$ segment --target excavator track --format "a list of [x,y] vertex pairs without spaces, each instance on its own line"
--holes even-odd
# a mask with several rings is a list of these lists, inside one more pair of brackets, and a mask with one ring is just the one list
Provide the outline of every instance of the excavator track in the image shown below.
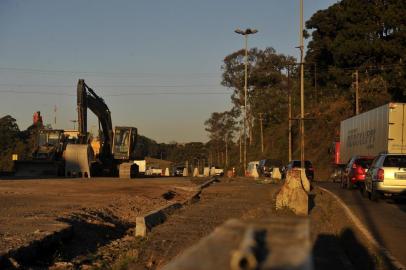
[[121,163],[119,166],[119,178],[126,179],[128,179],[135,178],[135,177],[138,173],[138,165],[133,162],[124,162],[126,163]]

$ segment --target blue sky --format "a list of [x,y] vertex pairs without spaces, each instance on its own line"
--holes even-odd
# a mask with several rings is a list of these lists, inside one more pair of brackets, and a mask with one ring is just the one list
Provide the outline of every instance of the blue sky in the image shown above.
[[[249,39],[249,46],[263,48],[271,46],[281,53],[297,56],[299,25],[299,0],[253,0],[249,1],[235,0],[169,0],[126,0],[118,1],[96,0],[35,0],[0,0],[0,117],[9,114],[16,118],[21,129],[30,125],[33,112],[40,109],[46,123],[52,123],[55,128],[73,128],[71,120],[76,119],[76,100],[75,95],[77,79],[83,78],[89,86],[104,98],[112,113],[113,125],[125,125],[137,127],[140,133],[160,142],[207,141],[203,123],[214,111],[229,110],[231,90],[220,86],[222,58],[244,46],[242,37],[234,33],[235,28],[255,27],[260,31]],[[326,8],[337,1],[329,0],[305,0],[305,18],[309,18],[315,11]],[[95,130],[96,118],[90,115],[90,129]],[[53,124],[55,104],[57,108],[57,124]]]

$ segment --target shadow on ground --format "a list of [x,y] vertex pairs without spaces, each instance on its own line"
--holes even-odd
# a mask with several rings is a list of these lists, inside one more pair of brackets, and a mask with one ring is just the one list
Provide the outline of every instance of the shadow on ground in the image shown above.
[[86,211],[86,212],[74,215],[64,218],[60,218],[57,220],[66,223],[70,225],[70,227],[59,232],[50,235],[39,241],[32,242],[29,246],[22,247],[9,253],[7,257],[0,264],[0,269],[42,269],[50,267],[56,262],[69,262],[74,265],[78,265],[92,262],[94,254],[99,248],[108,244],[117,239],[122,238],[133,225],[129,223],[124,222],[117,217],[108,213],[95,211]]
[[372,254],[369,249],[362,244],[357,238],[352,229],[346,227],[339,235],[327,234],[319,235],[313,247],[314,267],[315,270],[329,269],[330,270],[351,270],[355,269],[360,270],[379,270],[384,269],[391,270],[397,269],[392,264],[379,255]]

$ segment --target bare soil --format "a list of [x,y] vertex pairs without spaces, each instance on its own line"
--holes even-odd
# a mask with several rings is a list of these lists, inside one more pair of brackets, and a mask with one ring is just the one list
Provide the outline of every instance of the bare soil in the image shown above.
[[[95,252],[98,248],[126,235],[128,230],[132,229],[136,217],[147,212],[170,203],[184,200],[192,193],[184,187],[193,187],[197,184],[192,183],[189,178],[172,178],[121,180],[110,178],[111,179],[72,180],[0,180],[0,256],[7,254],[15,254],[16,265],[20,266],[26,263],[46,267],[54,260],[72,260],[83,255]],[[60,237],[64,244],[57,248],[56,254],[44,254],[43,258],[36,252],[45,238]],[[24,258],[27,254],[27,250],[38,258],[39,262],[28,262],[33,258]],[[67,244],[64,238],[75,239]],[[19,263],[17,257],[22,257]]]
[[[21,260],[11,261],[10,268],[52,269],[159,269],[230,218],[249,220],[266,219],[274,217],[294,216],[289,210],[277,211],[274,206],[275,195],[281,185],[277,183],[243,178],[224,179],[203,190],[198,201],[176,211],[162,224],[152,229],[146,238],[134,237],[134,217],[171,202],[182,201],[192,194],[184,187],[192,187],[208,179],[197,179],[191,180],[171,178],[158,180],[154,179],[125,181],[110,180],[80,181],[64,181],[0,182],[0,230],[2,239],[10,239],[8,247],[21,247],[25,236],[29,239],[44,238],[42,233],[61,230],[58,226],[68,226],[72,229],[60,237],[60,244],[56,246],[34,246],[33,250],[41,250],[40,256],[34,252],[34,257],[15,257]],[[343,211],[333,198],[316,187],[311,193],[310,208],[311,234],[315,269],[370,269],[374,270],[393,269],[382,258],[369,248],[367,243],[346,217]]]

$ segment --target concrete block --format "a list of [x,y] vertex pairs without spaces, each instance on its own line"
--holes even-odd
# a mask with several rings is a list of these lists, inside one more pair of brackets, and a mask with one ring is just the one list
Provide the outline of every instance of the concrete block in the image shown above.
[[273,179],[277,179],[280,180],[282,178],[281,173],[279,168],[273,168],[272,173],[272,177]]
[[210,175],[210,168],[208,167],[204,167],[204,169],[203,173],[204,177],[209,177]]
[[186,166],[183,170],[183,176],[186,177],[188,176],[188,169]]
[[210,176],[215,176],[216,172],[215,174],[215,167],[211,167],[210,170]]
[[170,176],[170,173],[169,168],[165,168],[165,171],[164,176]]
[[156,210],[154,210],[143,216],[137,217],[136,218],[136,227],[135,236],[145,237],[150,230],[154,227],[158,225],[163,223],[166,219],[168,215],[170,215],[173,211],[182,207],[182,204],[178,203],[174,203]]
[[281,209],[285,207],[291,209],[295,214],[304,216],[308,215],[309,206],[308,193],[304,189],[302,185],[301,178],[301,174],[300,170],[293,170],[288,172],[285,182],[278,193],[276,197],[276,209]]
[[197,167],[195,167],[193,171],[193,177],[198,177],[199,175],[199,171]]
[[[161,269],[168,270],[180,269],[187,270],[230,269],[252,269],[309,270],[313,269],[312,258],[312,244],[310,238],[310,228],[308,219],[301,217],[275,217],[275,218],[264,220],[250,221],[230,220],[218,227],[209,235],[201,240],[195,245],[185,251]],[[245,258],[249,258],[250,265],[245,264]],[[256,268],[242,267],[243,266],[257,266]],[[244,260],[243,264],[239,263],[240,259]]]

